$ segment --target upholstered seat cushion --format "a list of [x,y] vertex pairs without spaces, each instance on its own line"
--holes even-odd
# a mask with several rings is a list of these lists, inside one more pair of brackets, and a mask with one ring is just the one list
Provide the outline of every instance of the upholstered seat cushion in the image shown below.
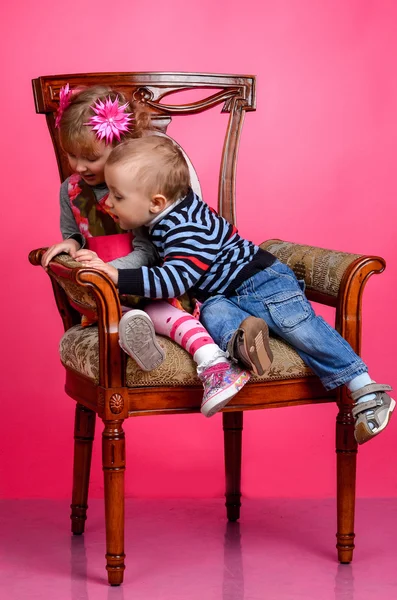
[[[196,372],[195,364],[188,353],[170,340],[162,336],[158,336],[158,341],[165,350],[167,358],[160,367],[150,372],[143,372],[132,359],[128,358],[126,377],[127,387],[158,386],[175,386],[182,385],[193,386],[200,385]],[[66,332],[60,342],[60,352],[61,360],[64,366],[88,377],[97,383],[99,378],[98,327],[94,326],[83,328],[78,324]],[[255,376],[252,380],[277,380],[312,376],[312,372],[291,347],[280,339],[271,338],[270,343],[275,358],[269,372],[260,378]]]

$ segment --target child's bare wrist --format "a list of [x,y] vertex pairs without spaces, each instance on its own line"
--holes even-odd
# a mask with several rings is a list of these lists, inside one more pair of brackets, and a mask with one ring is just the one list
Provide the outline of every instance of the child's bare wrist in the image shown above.
[[77,251],[81,248],[81,244],[75,239],[73,238],[69,238],[69,244],[70,242],[73,246],[73,248],[76,252]]
[[108,265],[109,269],[108,273],[116,287],[118,286],[118,270],[114,267],[110,265]]

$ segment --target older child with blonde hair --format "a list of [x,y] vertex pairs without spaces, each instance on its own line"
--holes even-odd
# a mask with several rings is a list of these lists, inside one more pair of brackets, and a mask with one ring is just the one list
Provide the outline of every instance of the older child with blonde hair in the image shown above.
[[[66,85],[61,91],[59,108],[56,119],[61,145],[66,154],[73,173],[61,186],[60,194],[61,214],[60,222],[63,241],[51,246],[43,256],[42,264],[46,268],[53,257],[63,252],[70,254],[73,258],[79,259],[79,251],[94,258],[99,255],[115,268],[132,269],[158,264],[158,254],[150,239],[147,227],[126,227],[112,212],[107,205],[108,191],[104,176],[104,168],[111,151],[123,140],[151,136],[168,137],[153,129],[148,111],[139,104],[130,105],[122,92],[101,86],[72,90]],[[250,377],[246,372],[229,361],[225,352],[221,351],[198,320],[189,314],[166,302],[148,304],[145,312],[141,310],[130,310],[122,319],[120,326],[120,346],[145,370],[152,370],[160,365],[164,358],[164,352],[156,339],[155,331],[170,337],[190,353],[197,364],[198,374],[204,386],[202,411],[207,417],[216,412],[240,390]],[[187,157],[189,164],[188,172],[196,191],[201,193],[196,173]],[[131,229],[133,234],[133,251],[131,244]]]

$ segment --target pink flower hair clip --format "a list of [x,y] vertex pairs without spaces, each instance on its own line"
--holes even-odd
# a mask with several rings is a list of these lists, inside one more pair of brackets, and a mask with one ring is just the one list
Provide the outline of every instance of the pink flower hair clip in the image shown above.
[[131,114],[125,112],[129,102],[123,105],[119,105],[119,100],[118,95],[113,102],[109,95],[103,103],[100,99],[91,107],[95,113],[85,125],[91,125],[98,139],[102,141],[105,137],[105,144],[111,144],[115,136],[120,142],[120,134],[130,131],[130,121],[134,119]]
[[60,89],[59,98],[59,106],[56,114],[55,125],[56,128],[59,128],[61,120],[63,113],[66,109],[70,105],[73,92],[69,87],[68,83]]

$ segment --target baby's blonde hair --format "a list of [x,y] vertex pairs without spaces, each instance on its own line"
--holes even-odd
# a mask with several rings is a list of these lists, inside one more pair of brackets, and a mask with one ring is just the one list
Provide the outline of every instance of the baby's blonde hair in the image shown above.
[[[74,153],[77,149],[83,154],[89,154],[94,153],[97,145],[97,138],[91,126],[86,124],[89,120],[95,114],[92,108],[97,101],[105,102],[106,98],[110,97],[113,102],[118,97],[119,105],[123,105],[128,101],[123,93],[106,86],[98,85],[82,89],[73,93],[70,104],[62,115],[59,128],[59,133],[61,145],[65,152]],[[149,110],[140,104],[131,102],[125,112],[132,113],[134,118],[130,126],[131,130],[123,135],[123,139],[139,137],[146,131],[152,129],[150,114]],[[112,143],[113,147],[119,142],[114,136]]]
[[107,160],[106,166],[121,164],[134,168],[134,179],[136,179],[137,187],[143,190],[151,197],[157,194],[163,195],[168,201],[173,203],[187,195],[190,185],[190,175],[187,163],[181,150],[175,142],[169,138],[152,134],[139,139],[130,139],[120,144],[113,149]]

